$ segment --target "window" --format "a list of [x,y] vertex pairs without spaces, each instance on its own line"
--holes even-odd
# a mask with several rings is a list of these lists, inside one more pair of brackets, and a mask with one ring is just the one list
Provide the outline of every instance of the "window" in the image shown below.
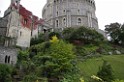
[[22,32],[20,30],[20,36],[22,36]]
[[10,63],[10,56],[8,56],[8,63]]
[[58,15],[58,10],[57,12],[57,17]]
[[78,10],[78,14],[80,12],[79,8]]
[[78,18],[78,25],[81,24],[81,18]]
[[63,10],[64,14],[66,11],[67,10]]
[[5,63],[7,63],[7,56],[5,56]]
[[56,3],[56,0],[54,0],[54,3]]
[[56,27],[58,27],[58,20],[56,20]]
[[10,63],[10,56],[7,56],[6,54],[5,59],[5,63]]
[[63,21],[63,25],[66,26],[66,18],[64,18]]

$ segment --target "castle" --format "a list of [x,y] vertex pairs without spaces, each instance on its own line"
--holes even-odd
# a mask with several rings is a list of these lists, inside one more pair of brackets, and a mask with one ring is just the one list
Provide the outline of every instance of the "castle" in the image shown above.
[[95,14],[96,7],[95,6],[95,1],[93,0],[47,0],[47,2],[43,9],[42,14],[43,19],[51,24],[55,29],[62,30],[65,28],[70,27],[84,26],[93,28],[98,29],[98,23],[97,18]]
[[[69,27],[73,27],[75,28],[81,26],[89,27],[90,28],[95,29],[99,32],[103,34],[105,37],[105,33],[98,28],[98,22],[97,18],[95,14],[96,7],[95,6],[95,1],[93,0],[47,0],[47,2],[43,9],[42,14],[43,19],[41,19],[34,15],[30,11],[25,8],[20,4],[20,0],[11,0],[11,3],[7,10],[5,11],[4,16],[5,17],[0,18],[0,49],[4,49],[0,51],[0,63],[4,63],[15,64],[17,59],[17,55],[16,51],[17,50],[5,48],[9,46],[19,46],[25,48],[30,47],[30,42],[32,37],[37,37],[39,33],[44,32],[45,32],[48,30],[61,31],[65,28]],[[6,47],[4,48],[2,48],[1,45],[4,46]]]

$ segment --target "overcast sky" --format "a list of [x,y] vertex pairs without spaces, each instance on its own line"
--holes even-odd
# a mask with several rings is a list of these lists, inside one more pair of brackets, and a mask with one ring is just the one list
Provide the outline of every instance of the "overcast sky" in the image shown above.
[[[124,23],[124,0],[95,0],[96,4],[96,15],[98,19],[99,27],[100,29],[104,29],[105,28],[104,26],[111,23],[118,22],[122,24]],[[21,0],[21,4],[27,9],[33,12],[33,14],[39,17],[42,17],[42,9],[45,4],[47,0]],[[3,16],[4,11],[7,9],[10,4],[10,1],[12,0],[0,0],[0,10],[1,12],[0,17]]]

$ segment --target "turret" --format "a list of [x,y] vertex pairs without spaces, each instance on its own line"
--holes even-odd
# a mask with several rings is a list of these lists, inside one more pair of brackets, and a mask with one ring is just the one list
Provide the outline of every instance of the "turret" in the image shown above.
[[20,4],[20,0],[11,0],[11,4],[14,3]]

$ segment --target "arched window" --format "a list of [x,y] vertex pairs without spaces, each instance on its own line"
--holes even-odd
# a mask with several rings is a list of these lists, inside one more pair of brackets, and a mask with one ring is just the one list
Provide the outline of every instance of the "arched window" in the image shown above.
[[8,63],[10,63],[10,56],[8,56]]
[[91,0],[91,5],[93,3]]
[[78,18],[78,25],[82,24],[81,23],[81,18]]
[[56,3],[56,0],[54,0],[54,3]]
[[58,10],[57,12],[57,17],[58,15]]
[[64,18],[63,21],[63,25],[66,26],[66,18]]
[[7,63],[7,58],[9,57],[5,56],[5,63]]
[[60,26],[59,25],[59,23],[57,19],[56,21],[56,27]]
[[66,10],[64,9],[63,11],[65,15],[66,11]]

